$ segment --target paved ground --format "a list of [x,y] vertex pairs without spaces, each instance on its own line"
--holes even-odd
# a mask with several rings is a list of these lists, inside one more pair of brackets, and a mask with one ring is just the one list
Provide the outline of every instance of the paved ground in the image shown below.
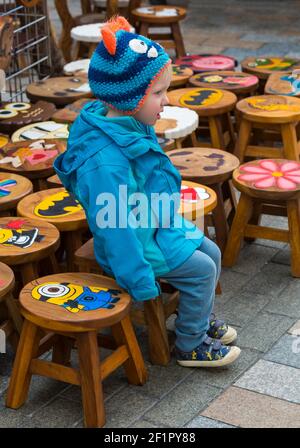
[[[290,276],[289,251],[287,244],[258,240],[254,243],[243,248],[237,265],[231,269],[223,269],[221,280],[223,295],[216,298],[215,312],[237,328],[239,335],[237,343],[243,350],[240,358],[233,366],[219,370],[190,369],[177,366],[173,360],[167,368],[149,365],[145,334],[138,328],[138,335],[151,377],[144,387],[134,387],[127,384],[121,369],[104,382],[107,427],[172,427],[300,427],[300,281]],[[190,14],[183,27],[187,50],[191,52],[220,52],[234,56],[240,60],[247,55],[273,54],[300,56],[299,10],[293,0],[280,1],[212,0],[202,1],[192,0],[190,4]],[[39,377],[34,378],[28,402],[17,411],[4,408],[4,397],[11,366],[11,354],[0,355],[0,427],[81,427],[83,423],[79,388]],[[267,218],[264,223],[286,228],[288,222],[283,218]],[[73,0],[73,8],[80,2]]]

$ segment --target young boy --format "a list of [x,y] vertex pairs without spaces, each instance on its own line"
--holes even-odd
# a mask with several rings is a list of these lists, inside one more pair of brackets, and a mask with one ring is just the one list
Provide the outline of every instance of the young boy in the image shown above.
[[[236,331],[211,315],[214,299],[214,292],[220,273],[220,250],[196,227],[177,214],[176,205],[167,214],[163,209],[162,216],[149,205],[153,194],[179,194],[181,183],[180,175],[158,144],[153,127],[168,100],[166,94],[171,78],[171,62],[168,55],[160,45],[140,35],[129,33],[129,23],[121,16],[110,21],[102,30],[102,40],[93,54],[89,70],[89,82],[94,95],[100,100],[87,104],[71,128],[67,151],[56,160],[55,168],[66,189],[73,192],[84,208],[90,228],[94,237],[94,250],[97,261],[106,272],[114,276],[119,285],[127,290],[135,301],[151,300],[161,293],[157,278],[164,278],[181,292],[176,323],[176,355],[178,363],[185,366],[217,367],[232,363],[240,354],[240,348],[225,346],[235,339]],[[146,218],[146,225],[138,225],[134,219],[138,214],[128,202],[128,197],[135,197],[141,202],[146,199],[140,218]]]

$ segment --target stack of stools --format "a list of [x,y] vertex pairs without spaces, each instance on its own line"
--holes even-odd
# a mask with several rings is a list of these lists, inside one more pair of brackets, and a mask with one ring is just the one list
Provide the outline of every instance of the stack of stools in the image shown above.
[[33,191],[33,186],[30,180],[24,177],[15,174],[7,173],[0,173],[0,216],[6,216],[15,214],[16,207],[18,202]]
[[[6,399],[6,406],[16,409],[23,405],[27,398],[32,374],[49,377],[81,387],[85,427],[102,427],[105,423],[105,414],[102,381],[118,367],[123,366],[130,384],[143,385],[148,377],[142,356],[129,318],[130,298],[113,280],[98,275],[69,273],[40,278],[26,285],[20,294],[21,311],[25,319]],[[38,359],[42,352],[40,342],[44,331],[53,332],[52,341],[52,361]],[[75,344],[78,348],[79,370],[70,366],[71,351]],[[102,361],[99,360],[99,345],[111,349],[112,353]],[[111,328],[112,338],[97,333],[107,327]]]
[[[236,213],[230,232],[223,259],[223,266],[233,266],[236,262],[239,254],[240,248],[244,238],[260,238],[285,242],[290,244],[291,254],[291,267],[292,275],[296,277],[300,277],[300,163],[296,161],[292,161],[283,159],[271,159],[267,160],[257,160],[243,164],[233,172],[233,180],[234,184],[241,194]],[[265,203],[277,206],[284,204],[287,210],[288,222],[288,230],[279,229],[271,227],[259,226],[259,220],[260,216],[259,212]]]
[[[199,121],[209,128],[210,141],[209,146],[225,150],[234,147],[235,141],[235,136],[232,122],[230,114],[234,109],[238,98],[231,92],[213,88],[195,88],[178,89],[168,92],[169,101],[171,105],[189,108],[197,112],[199,116]],[[200,146],[206,146],[202,141]]]
[[[237,103],[237,109],[241,117],[240,127],[238,137],[236,144],[235,153],[242,163],[246,157],[271,158],[285,158],[293,160],[299,160],[299,145],[297,133],[297,128],[300,117],[300,99],[288,96],[272,95],[263,95],[244,99]],[[263,146],[260,144],[251,144],[251,136],[254,131],[254,138],[264,141],[271,141],[274,145],[274,140],[277,141],[281,139],[283,144],[282,148],[271,146]]]
[[63,188],[50,188],[52,189],[42,191],[29,195],[19,202],[17,210],[19,215],[30,219],[37,218],[41,221],[52,223],[61,233],[62,241],[62,245],[65,250],[66,254],[67,267],[70,272],[74,270],[73,256],[76,249],[80,247],[82,243],[82,232],[88,229],[88,225],[86,219],[85,213],[82,207],[72,194],[68,192]]

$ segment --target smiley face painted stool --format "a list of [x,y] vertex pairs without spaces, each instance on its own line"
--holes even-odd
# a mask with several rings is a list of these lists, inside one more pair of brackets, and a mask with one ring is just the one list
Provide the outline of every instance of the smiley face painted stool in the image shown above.
[[184,87],[187,85],[189,78],[191,78],[192,77],[194,72],[191,68],[187,67],[181,67],[180,65],[172,64],[172,77],[171,81],[170,88],[175,88]]
[[265,94],[287,95],[288,96],[300,97],[300,69],[289,72],[280,72],[271,74],[268,79],[265,88]]
[[57,123],[54,121],[47,121],[29,125],[19,129],[13,134],[11,138],[12,142],[17,142],[29,140],[54,139],[58,139],[67,140],[69,136],[69,131],[68,124],[62,123]]
[[227,152],[221,150],[210,148],[185,148],[182,150],[174,150],[167,153],[171,161],[181,174],[183,181],[190,180],[208,186],[213,189],[217,196],[217,202],[216,206],[212,211],[213,224],[215,228],[216,240],[221,252],[223,252],[227,241],[229,226],[227,219],[232,210],[234,214],[234,210],[236,201],[233,190],[229,182],[233,172],[239,165],[239,160],[233,155]]
[[246,96],[252,96],[258,88],[259,80],[257,76],[247,74],[242,72],[234,71],[211,71],[197,74],[189,78],[189,83],[193,86],[204,88],[209,87],[219,89],[228,90],[232,92],[240,99],[244,98]]
[[181,148],[183,142],[189,137],[191,138],[192,144],[196,144],[197,140],[196,138],[195,131],[198,127],[199,122],[199,118],[198,114],[194,111],[187,108],[170,106],[165,106],[163,110],[160,115],[160,119],[155,123],[154,129],[157,135],[162,136],[168,139],[175,139],[176,148]]
[[296,58],[282,57],[264,56],[266,57],[248,57],[244,59],[241,63],[242,71],[255,75],[260,79],[260,87],[259,92],[264,94],[264,88],[267,80],[270,75],[275,72],[285,72],[300,68],[300,59]]
[[191,69],[196,73],[202,72],[215,71],[234,70],[234,68],[238,63],[235,59],[229,56],[214,54],[192,54],[194,55],[189,55],[176,59],[175,63],[182,67],[187,67]]
[[83,107],[87,104],[95,100],[91,98],[83,98],[76,101],[71,104],[66,105],[64,108],[58,110],[52,115],[52,119],[59,123],[73,123],[80,113]]
[[0,110],[0,132],[2,132],[10,135],[20,128],[33,123],[37,123],[49,120],[56,110],[56,108],[54,104],[44,101],[38,101],[37,103],[33,104],[27,102],[1,103]]
[[52,225],[37,219],[14,217],[0,217],[0,261],[12,267],[15,271],[19,271],[23,285],[32,280],[38,277],[38,263],[43,260],[43,264],[48,258],[53,269],[55,264],[52,258],[59,245],[60,237],[58,230]]
[[[84,421],[86,427],[103,427],[106,420],[102,387],[102,381],[118,367],[123,366],[129,383],[135,385],[143,385],[147,379],[147,373],[143,359],[129,316],[131,297],[117,285],[114,280],[99,275],[75,273],[65,273],[40,278],[27,284],[20,293],[21,312],[25,318],[6,399],[6,407],[17,409],[25,403],[29,390],[32,375],[41,375],[81,387]],[[47,349],[52,348],[52,360],[39,359],[43,350],[39,347],[43,331],[53,332],[52,345],[50,340]],[[75,343],[78,350],[79,367],[70,366],[70,354]],[[99,344],[113,351],[102,361],[99,357]],[[112,336],[102,336],[97,332],[110,327]]]
[[[285,158],[293,160],[299,160],[299,138],[297,135],[297,127],[300,120],[300,99],[293,97],[277,95],[262,95],[244,99],[238,102],[236,108],[239,113],[241,120],[235,151],[235,155],[243,162],[245,157],[268,158]],[[280,141],[282,147],[269,146],[265,145],[272,140]],[[255,137],[255,131],[259,131],[259,138]]]
[[15,214],[15,210],[17,205],[20,200],[29,194],[33,192],[33,186],[30,180],[22,176],[10,173],[6,173],[0,172],[0,216],[7,216],[11,214]]
[[[232,266],[236,263],[244,237],[259,238],[289,243],[291,252],[291,272],[294,277],[300,278],[300,162],[283,159],[269,159],[265,160],[257,160],[243,164],[233,172],[233,182],[236,187],[241,193],[235,217],[230,232],[223,259],[223,266]],[[257,204],[262,208],[266,205],[275,207],[282,204],[286,207],[288,219],[288,230],[269,227],[259,225],[259,216],[255,218],[257,223],[253,224],[251,221],[254,214],[258,211]]]
[[194,87],[192,88],[178,89],[168,92],[169,101],[172,106],[185,107],[198,112],[200,124],[199,133],[204,126],[207,131],[210,139],[209,146],[221,149],[232,148],[235,142],[235,138],[233,126],[230,114],[233,111],[238,98],[231,92],[223,90],[211,88],[198,88]]
[[158,5],[160,6],[143,7],[137,8],[130,12],[134,21],[138,23],[138,33],[151,39],[154,38],[154,35],[151,29],[156,27],[160,28],[168,29],[170,33],[166,34],[161,33],[159,34],[155,33],[155,40],[159,42],[166,48],[171,48],[175,49],[176,55],[178,57],[182,57],[186,54],[183,40],[179,24],[179,22],[186,17],[186,9],[181,7]]
[[56,158],[66,150],[66,141],[54,139],[42,139],[40,140],[30,140],[13,143],[9,143],[4,147],[0,149],[0,170],[10,173],[14,173],[19,174],[31,180],[34,186],[34,191],[45,189],[46,185],[45,179],[54,173],[53,164]]
[[88,228],[85,213],[82,207],[72,194],[68,192],[63,188],[53,188],[34,193],[26,197],[19,202],[17,209],[19,215],[25,217],[37,219],[53,224],[61,233],[62,241],[62,247],[65,249],[67,265],[69,270],[74,270],[73,256],[74,252],[82,245],[82,232]]
[[26,94],[31,101],[35,102],[39,100],[43,100],[51,102],[57,105],[62,106],[73,102],[81,98],[92,97],[92,93],[89,86],[88,81],[86,76],[70,77],[62,76],[64,77],[55,77],[29,84],[26,89]]

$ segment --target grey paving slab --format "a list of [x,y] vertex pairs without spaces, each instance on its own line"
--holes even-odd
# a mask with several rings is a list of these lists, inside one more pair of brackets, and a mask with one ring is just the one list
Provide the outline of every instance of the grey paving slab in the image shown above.
[[162,428],[167,426],[163,426],[165,425],[159,424],[157,425],[151,422],[144,419],[142,419],[137,421],[130,426],[132,428]]
[[253,275],[259,272],[266,263],[277,253],[278,249],[271,247],[265,247],[260,245],[252,244],[245,243],[240,253],[236,264],[232,268],[233,271],[246,274],[247,275]]
[[239,290],[249,281],[252,276],[251,274],[243,273],[234,271],[233,269],[229,268],[222,267],[221,275],[220,278],[220,282],[222,291],[222,295],[217,295],[215,302],[223,304],[230,298],[236,295]]
[[278,251],[272,259],[271,261],[275,263],[282,264],[286,265],[290,267],[291,261],[290,256],[291,258],[291,254],[290,247],[287,243],[282,249]]
[[[257,41],[255,40],[259,41],[272,44],[275,42],[277,42],[281,43],[282,39],[282,37],[279,33],[275,34],[267,33],[255,33],[252,32],[244,34],[241,38],[241,40],[251,41],[252,40]],[[286,36],[284,39],[285,43],[299,43],[299,35],[295,35],[297,36]]]
[[196,415],[213,399],[221,392],[221,389],[203,383],[197,371],[195,371],[181,384],[175,388],[149,411],[145,413],[144,418],[155,423],[165,422],[168,426],[175,427],[182,427]]
[[295,322],[291,318],[284,316],[268,313],[264,311],[259,313],[249,322],[245,326],[239,333],[237,345],[241,347],[246,347],[265,352],[267,352],[271,347],[290,327]]
[[45,428],[64,428],[71,427],[81,418],[83,414],[82,407],[81,403],[78,402],[60,398],[56,398],[56,399],[47,405],[41,408],[34,414],[32,418],[32,422],[38,427]]
[[188,423],[185,427],[190,428],[234,428],[234,426],[226,424],[226,423],[220,421],[205,417],[201,416],[197,416]]
[[16,410],[7,408],[1,403],[0,406],[0,428],[33,428],[38,427],[37,423],[33,421],[33,419],[26,416],[21,411],[21,409]]
[[298,43],[294,43],[288,42],[289,43],[283,42],[285,43],[279,42],[274,42],[270,43],[267,43],[262,47],[259,49],[262,51],[267,55],[273,56],[280,55],[278,56],[285,55],[288,53],[294,52],[298,52],[299,54],[299,41]]
[[235,384],[235,386],[261,393],[267,395],[286,400],[290,402],[300,404],[300,373],[299,369],[293,367],[287,366],[264,360],[259,360],[256,364],[245,373]]
[[[286,334],[286,335],[282,336],[272,348],[269,352],[267,352],[263,358],[270,361],[285,365],[291,366],[300,369],[300,343],[300,336],[294,336]],[[300,376],[300,370],[299,371]]]
[[300,279],[295,279],[276,297],[272,298],[268,304],[266,305],[265,310],[271,312],[293,317],[295,319],[300,317],[300,307],[299,303],[300,293]]
[[300,320],[298,320],[288,331],[289,334],[296,336],[300,336]]

